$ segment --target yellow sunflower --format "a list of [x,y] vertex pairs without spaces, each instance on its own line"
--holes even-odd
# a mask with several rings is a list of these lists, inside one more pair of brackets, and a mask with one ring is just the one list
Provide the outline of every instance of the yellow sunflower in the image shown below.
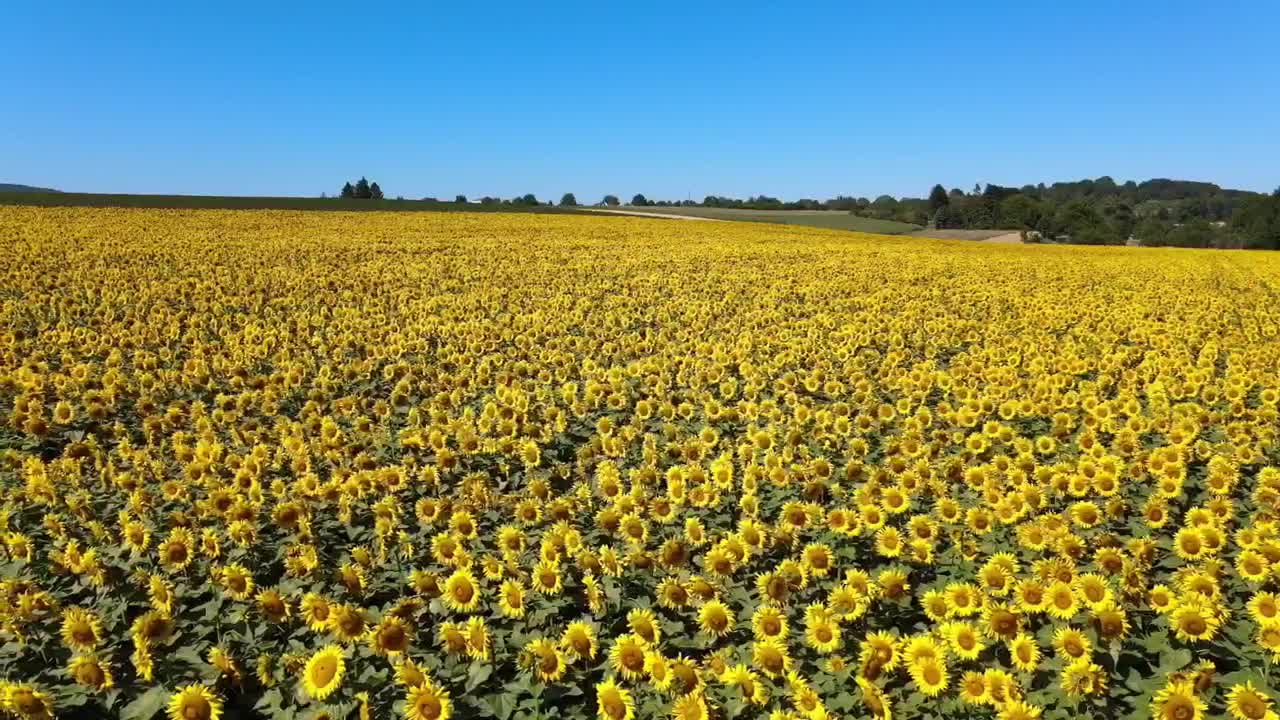
[[481,597],[480,589],[473,574],[467,569],[459,569],[449,576],[445,584],[443,600],[447,607],[456,612],[467,613],[473,612],[479,605]]
[[405,720],[448,720],[451,716],[451,703],[449,693],[429,680],[421,684],[410,687],[407,693],[404,710]]
[[168,713],[170,720],[218,720],[221,716],[222,704],[219,698],[203,685],[191,684],[181,688],[171,696],[168,706]]
[[342,681],[345,669],[345,664],[342,649],[334,644],[320,649],[307,660],[302,675],[302,684],[306,694],[316,700],[322,701],[336,691]]
[[71,650],[84,653],[90,653],[95,650],[102,637],[102,631],[100,621],[94,613],[77,607],[72,607],[64,611],[61,626],[61,636],[64,645]]
[[634,701],[630,692],[619,686],[611,675],[603,682],[596,684],[597,716],[600,720],[632,720],[635,715]]
[[645,668],[646,652],[646,642],[641,638],[633,634],[625,634],[616,638],[610,650],[610,666],[626,680],[635,681],[641,678]]

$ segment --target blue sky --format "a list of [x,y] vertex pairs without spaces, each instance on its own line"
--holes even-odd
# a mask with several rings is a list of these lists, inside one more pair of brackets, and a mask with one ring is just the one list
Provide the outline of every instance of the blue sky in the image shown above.
[[1011,184],[1111,175],[1118,180],[1175,177],[1262,191],[1280,184],[1280,3],[1222,1],[875,3],[846,1],[827,4],[681,3],[105,3],[25,2],[6,7],[0,35],[6,66],[0,91],[0,180],[95,192],[319,195],[362,173],[378,181],[389,196],[515,195],[533,191],[545,200],[573,190],[580,201],[595,201],[605,192],[663,198],[766,194],[788,198],[925,194],[935,181],[968,189],[976,182]]

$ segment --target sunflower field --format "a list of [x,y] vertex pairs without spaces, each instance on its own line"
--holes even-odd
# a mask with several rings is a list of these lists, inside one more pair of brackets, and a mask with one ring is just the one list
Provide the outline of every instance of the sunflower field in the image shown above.
[[874,236],[773,225],[554,215],[0,208],[0,715],[24,718],[521,719],[1111,718],[1275,720],[1280,673],[1280,255],[1239,252],[998,245]]

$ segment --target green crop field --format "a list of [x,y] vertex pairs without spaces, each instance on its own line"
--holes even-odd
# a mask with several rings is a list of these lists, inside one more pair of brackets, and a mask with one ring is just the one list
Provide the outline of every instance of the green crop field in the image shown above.
[[620,210],[657,214],[687,216],[726,220],[765,222],[845,230],[881,234],[900,234],[922,229],[917,225],[900,222],[861,217],[842,211],[814,210],[763,210],[705,207],[637,207],[623,206]]

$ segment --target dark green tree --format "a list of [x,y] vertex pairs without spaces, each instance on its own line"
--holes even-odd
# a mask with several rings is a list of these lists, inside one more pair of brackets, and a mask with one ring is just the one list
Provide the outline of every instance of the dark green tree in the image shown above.
[[383,193],[377,182],[372,182],[369,187],[369,196],[371,199],[380,200],[384,199]]
[[578,205],[575,195],[569,191],[563,195],[559,203],[562,206],[572,207]]
[[468,202],[465,195],[460,194],[456,196],[454,202],[460,204],[465,204]]
[[612,194],[608,194],[604,196],[602,201],[606,206],[615,207],[620,205],[620,201],[618,197]]
[[345,183],[340,192],[340,198],[355,198],[355,192],[354,188],[349,181]]
[[362,176],[356,183],[354,191],[354,197],[357,199],[369,199],[371,196],[371,190],[368,180]]
[[631,201],[631,206],[645,206],[649,204],[649,202],[643,194],[638,193],[634,195]]
[[935,213],[940,208],[949,204],[949,198],[946,190],[942,185],[938,184],[933,187],[929,195],[928,201],[930,213]]

